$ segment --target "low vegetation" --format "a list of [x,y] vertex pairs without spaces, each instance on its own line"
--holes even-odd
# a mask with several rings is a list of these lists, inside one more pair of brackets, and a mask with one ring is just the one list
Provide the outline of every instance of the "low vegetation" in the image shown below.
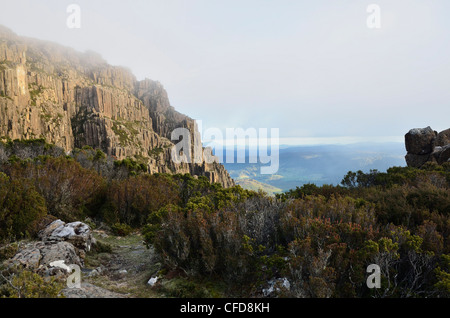
[[[84,168],[73,158],[64,156],[56,157],[47,156],[29,160],[13,159],[0,164],[0,236],[5,246],[21,238],[32,238],[40,221],[48,214],[66,221],[89,219],[107,224],[116,235],[124,236],[141,232],[147,245],[155,250],[162,268],[158,273],[160,280],[154,288],[167,296],[184,297],[213,297],[217,296],[250,297],[264,296],[269,281],[288,280],[289,286],[280,283],[269,297],[448,297],[450,293],[450,165],[427,165],[421,169],[394,167],[385,172],[350,172],[344,177],[340,186],[308,184],[272,197],[260,192],[245,190],[239,186],[225,189],[218,184],[211,184],[207,178],[184,175],[147,174],[141,171],[122,178],[109,180],[93,169]],[[381,289],[368,289],[366,267],[371,264],[381,266]],[[125,165],[132,171],[137,164],[122,161],[118,166]],[[20,279],[36,279],[25,273]]]

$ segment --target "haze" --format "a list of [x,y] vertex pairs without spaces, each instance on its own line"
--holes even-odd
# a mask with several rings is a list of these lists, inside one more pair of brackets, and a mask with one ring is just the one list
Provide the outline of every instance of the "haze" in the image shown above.
[[[402,141],[403,136],[410,128],[430,126],[438,131],[449,128],[450,76],[450,23],[448,19],[450,4],[448,0],[363,1],[359,0],[296,1],[240,0],[215,1],[209,0],[140,0],[124,1],[0,0],[0,23],[18,34],[52,41],[83,51],[92,50],[101,54],[110,64],[126,66],[140,79],[147,77],[161,82],[168,92],[171,103],[179,111],[202,121],[204,128],[216,127],[224,130],[228,127],[280,128],[280,137],[291,143],[319,143],[352,140]],[[66,6],[76,2],[81,8],[81,29],[68,29]],[[381,29],[368,29],[366,21],[369,15],[365,10],[373,2],[381,7]]]

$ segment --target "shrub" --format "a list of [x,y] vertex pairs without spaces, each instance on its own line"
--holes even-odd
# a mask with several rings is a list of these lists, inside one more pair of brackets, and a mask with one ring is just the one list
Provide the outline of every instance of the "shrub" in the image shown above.
[[441,296],[444,297],[450,297],[450,255],[446,255],[444,253],[441,257],[441,263],[435,270],[438,282],[435,285],[436,289],[439,291]]
[[113,181],[107,190],[106,201],[102,213],[107,222],[111,224],[118,223],[122,223],[137,227],[145,225],[149,214],[160,209],[169,204],[178,204],[178,192],[176,186],[170,179],[163,176],[147,175],[139,175],[141,176],[132,177],[119,181]]
[[0,239],[9,239],[29,237],[35,234],[40,220],[46,215],[47,211],[44,198],[37,192],[29,180],[24,179],[12,180],[4,175],[0,175]]
[[142,232],[147,246],[153,243],[156,236],[161,229],[161,225],[165,218],[169,212],[180,212],[181,208],[176,205],[170,204],[154,212],[150,213],[147,220],[147,224],[143,227]]
[[111,245],[106,243],[102,243],[102,242],[97,240],[97,241],[92,247],[91,252],[94,253],[111,253],[112,251],[112,247]]
[[0,261],[6,260],[11,258],[15,256],[18,251],[18,244],[16,243],[12,243],[4,246],[0,247]]
[[129,225],[120,223],[115,223],[111,228],[113,234],[120,236],[128,236],[133,230]]
[[12,274],[8,277],[2,276],[3,280],[2,282],[3,287],[0,292],[0,295],[7,298],[63,298],[61,291],[65,287],[63,283],[53,278],[44,278],[33,272],[26,270],[22,270],[17,273]]
[[164,282],[160,288],[160,291],[168,297],[183,298],[212,298],[212,293],[207,287],[200,284],[192,281],[185,278],[176,278],[166,282]]
[[[237,286],[241,289],[250,290],[261,276],[263,267],[267,267],[276,258],[266,259],[263,252],[272,253],[276,246],[272,245],[267,249],[260,244],[265,240],[269,244],[274,244],[277,230],[274,223],[273,214],[278,213],[277,204],[267,198],[261,197],[247,201],[235,203],[228,208],[214,211],[200,209],[184,211],[170,210],[163,216],[160,228],[152,238],[155,248],[165,261],[165,265],[173,269],[180,269],[191,275],[218,275],[231,286]],[[272,272],[272,267],[265,271]],[[262,212],[258,215],[258,209]]]
[[146,164],[142,163],[140,163],[130,158],[125,158],[127,159],[119,160],[115,161],[114,164],[116,167],[126,167],[130,175],[134,175],[138,174],[142,172],[147,172],[148,169]]
[[105,187],[105,180],[94,171],[83,168],[79,163],[73,160],[62,157],[56,158],[49,157],[45,161],[36,163],[17,163],[10,168],[11,179],[27,178],[44,198],[48,209],[49,214],[68,222],[83,219],[88,215],[94,215],[98,209],[98,205]]
[[105,160],[106,159],[106,155],[103,151],[98,149],[97,151],[96,149],[95,155],[93,159],[95,161],[101,160]]

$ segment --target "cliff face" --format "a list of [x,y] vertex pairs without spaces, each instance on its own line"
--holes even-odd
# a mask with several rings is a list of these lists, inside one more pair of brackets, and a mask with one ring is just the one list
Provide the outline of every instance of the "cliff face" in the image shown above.
[[450,162],[450,128],[439,133],[435,131],[430,127],[425,128],[419,128],[411,129],[405,136],[405,143],[407,154],[405,158],[408,166],[419,168],[428,162],[432,162],[442,164],[446,162]]
[[193,138],[196,132],[194,120],[178,112],[171,106],[166,92],[160,83],[150,80],[138,81],[128,69],[109,65],[95,53],[83,53],[51,43],[17,36],[8,29],[0,27],[0,136],[16,139],[45,138],[47,142],[54,144],[68,151],[88,145],[92,147],[101,149],[106,153],[119,159],[130,157],[147,164],[150,173],[188,173],[207,176],[212,182],[218,182],[227,187],[235,184],[221,163],[203,164],[174,163],[171,159],[171,149],[174,144],[170,141],[170,135],[175,128],[182,127],[189,128]]

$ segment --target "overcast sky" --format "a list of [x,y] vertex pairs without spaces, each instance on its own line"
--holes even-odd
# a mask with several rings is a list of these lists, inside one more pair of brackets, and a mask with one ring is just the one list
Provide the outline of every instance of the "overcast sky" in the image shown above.
[[[439,131],[450,128],[450,1],[446,0],[247,0],[104,0],[75,1],[55,0],[0,0],[0,22],[18,34],[57,42],[81,51],[93,50],[101,54],[110,64],[129,67],[139,80],[147,77],[161,82],[168,92],[171,103],[177,110],[203,122],[203,128],[216,127],[224,130],[229,127],[279,128],[281,137],[291,140],[340,140],[341,136],[353,140],[403,140],[403,136],[410,128],[430,126]],[[81,7],[81,29],[69,29],[66,24],[68,14],[65,9],[73,2]],[[381,29],[367,28],[368,4],[377,3],[381,9]]]

